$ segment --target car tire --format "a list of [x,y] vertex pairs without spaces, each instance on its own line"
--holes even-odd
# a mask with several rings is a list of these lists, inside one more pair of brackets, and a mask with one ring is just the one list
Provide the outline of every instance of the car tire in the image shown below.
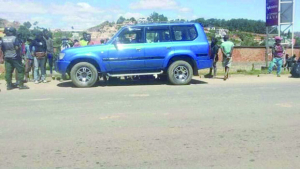
[[193,76],[193,69],[191,65],[188,62],[180,60],[181,61],[176,61],[171,64],[168,69],[168,78],[171,84],[176,85],[186,85],[190,84],[191,81]]
[[94,65],[91,64],[86,62],[80,62],[82,63],[78,63],[72,67],[71,72],[71,79],[74,85],[80,88],[86,88],[94,86],[96,82],[97,82],[99,78],[98,76],[98,72]]

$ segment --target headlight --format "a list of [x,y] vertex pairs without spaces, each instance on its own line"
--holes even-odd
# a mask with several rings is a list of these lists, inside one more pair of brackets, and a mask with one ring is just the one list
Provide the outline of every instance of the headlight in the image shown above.
[[65,54],[66,53],[60,53],[59,58],[59,60],[62,60],[64,58]]

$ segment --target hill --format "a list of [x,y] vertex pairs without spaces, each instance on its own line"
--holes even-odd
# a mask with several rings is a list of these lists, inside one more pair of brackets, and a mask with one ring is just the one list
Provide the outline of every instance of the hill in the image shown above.
[[10,27],[11,26],[16,28],[17,30],[19,28],[21,24],[20,23],[16,21],[10,22],[8,20],[0,18],[0,28],[6,27]]

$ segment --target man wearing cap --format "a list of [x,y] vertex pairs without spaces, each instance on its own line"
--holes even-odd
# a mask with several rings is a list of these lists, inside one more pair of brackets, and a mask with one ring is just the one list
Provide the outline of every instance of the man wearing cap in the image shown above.
[[225,69],[225,73],[224,78],[225,82],[228,78],[229,76],[229,70],[231,66],[232,62],[232,55],[234,47],[234,43],[230,41],[229,40],[229,36],[225,35],[227,36],[224,36],[224,41],[221,45],[220,47],[223,54],[223,66]]
[[273,58],[272,62],[270,63],[269,70],[269,74],[271,74],[271,72],[272,72],[275,65],[277,66],[277,77],[280,77],[282,69],[282,66],[285,62],[285,49],[281,43],[281,39],[282,41],[281,37],[277,36],[275,38],[275,43],[272,50]]
[[21,42],[17,39],[16,34],[16,29],[12,27],[7,27],[6,29],[5,27],[5,32],[6,36],[3,39],[1,43],[1,47],[4,54],[5,65],[5,69],[6,73],[5,77],[7,84],[7,90],[12,90],[14,87],[12,83],[12,75],[15,68],[18,73],[18,75],[17,79],[19,82],[19,88],[20,90],[25,89],[29,89],[28,87],[24,85],[24,66],[22,63],[21,59],[20,46]]

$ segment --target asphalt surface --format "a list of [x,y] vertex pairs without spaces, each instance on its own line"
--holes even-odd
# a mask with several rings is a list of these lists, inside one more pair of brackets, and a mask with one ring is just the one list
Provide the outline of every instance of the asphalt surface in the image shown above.
[[101,82],[96,88],[84,89],[74,88],[70,82],[61,83],[54,81],[47,84],[28,84],[32,89],[25,91],[14,90],[9,92],[5,90],[4,81],[0,81],[1,94],[0,92],[0,168],[117,168],[169,168],[174,169],[181,168],[252,169],[295,169],[300,167],[300,79],[293,79],[286,76],[279,78],[271,75],[258,77],[250,76],[236,76],[225,82],[220,79],[205,79],[195,78],[190,86],[172,86],[158,81],[115,82],[105,87]]

